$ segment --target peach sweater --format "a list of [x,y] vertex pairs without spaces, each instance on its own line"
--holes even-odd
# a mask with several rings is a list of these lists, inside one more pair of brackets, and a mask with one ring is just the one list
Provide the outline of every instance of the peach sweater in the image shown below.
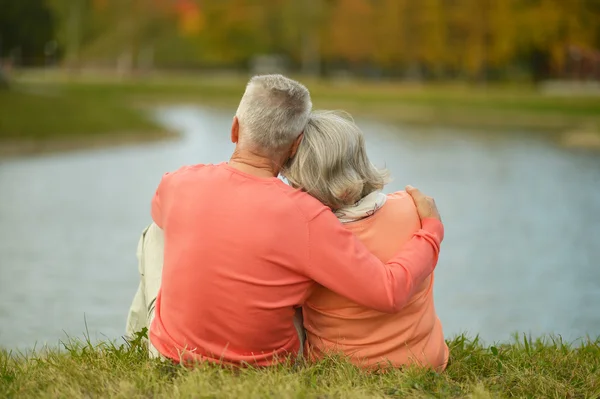
[[[363,366],[390,365],[397,367],[408,364],[415,363],[441,371],[445,368],[448,360],[448,349],[444,339],[441,323],[436,314],[433,298],[433,274],[420,284],[418,288],[400,312],[395,314],[384,313],[367,308],[341,296],[322,286],[318,287],[307,300],[304,306],[304,322],[307,333],[309,353],[314,357],[320,357],[325,353],[340,352],[349,356],[358,364]],[[372,253],[385,262],[406,244],[421,227],[418,215],[411,197],[402,191],[390,195],[382,208],[368,218],[345,224],[346,228],[354,233]]]

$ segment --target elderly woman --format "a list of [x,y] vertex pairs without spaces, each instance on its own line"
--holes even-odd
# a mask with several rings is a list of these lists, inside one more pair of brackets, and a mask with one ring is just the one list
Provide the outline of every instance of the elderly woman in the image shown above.
[[[422,226],[412,197],[403,191],[385,195],[381,191],[388,180],[388,171],[376,169],[368,159],[362,132],[353,121],[336,112],[317,112],[312,115],[304,132],[304,137],[295,156],[282,173],[292,185],[305,191],[333,210],[338,219],[365,244],[367,248],[383,262],[388,261]],[[362,306],[322,286],[316,288],[303,306],[304,318],[309,356],[316,358],[332,352],[345,354],[358,365],[368,367],[389,365],[397,367],[414,363],[440,371],[446,368],[449,352],[444,340],[441,323],[436,314],[433,298],[433,273],[414,292],[411,298],[398,314],[385,313]]]

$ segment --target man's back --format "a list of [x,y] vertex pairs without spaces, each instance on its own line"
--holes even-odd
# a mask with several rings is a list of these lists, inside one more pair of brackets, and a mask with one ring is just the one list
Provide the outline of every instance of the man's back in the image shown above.
[[161,290],[157,300],[156,317],[151,328],[151,339],[154,346],[164,355],[179,360],[179,351],[191,352],[183,358],[205,358],[235,363],[244,361],[256,364],[270,364],[274,355],[283,358],[299,349],[299,341],[293,323],[293,307],[302,304],[312,283],[310,279],[297,272],[297,268],[306,264],[305,254],[297,248],[307,243],[306,218],[293,197],[300,195],[317,213],[323,206],[306,195],[292,189],[276,178],[267,179],[245,174],[225,164],[185,167],[165,177],[159,189],[161,195],[153,202],[153,217],[165,231],[165,258]]

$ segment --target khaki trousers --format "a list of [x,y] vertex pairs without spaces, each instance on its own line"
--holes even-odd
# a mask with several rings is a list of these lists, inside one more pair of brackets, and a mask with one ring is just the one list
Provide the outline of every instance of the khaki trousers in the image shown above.
[[[126,336],[130,338],[134,337],[136,333],[141,331],[145,328],[149,331],[154,316],[155,304],[161,282],[164,254],[164,235],[161,229],[154,222],[143,231],[138,243],[136,254],[138,261],[138,269],[140,277],[140,282],[129,311],[126,329]],[[159,353],[148,340],[148,348],[151,357],[159,357]]]

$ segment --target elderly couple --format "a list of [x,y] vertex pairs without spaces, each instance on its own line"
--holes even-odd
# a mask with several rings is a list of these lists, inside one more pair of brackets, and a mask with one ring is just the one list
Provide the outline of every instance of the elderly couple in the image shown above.
[[[313,112],[309,91],[302,84],[280,75],[254,76],[249,82],[231,126],[231,139],[236,147],[228,163],[190,165],[164,175],[152,200],[151,211],[153,222],[143,233],[137,249],[141,282],[128,317],[127,335],[148,327],[150,354],[178,362],[210,361],[223,364],[269,366],[303,355],[312,360],[333,353],[342,354],[361,367],[400,367],[411,363],[441,371],[447,366],[448,351],[433,303],[433,276],[444,230],[434,201],[408,185],[407,192],[381,193],[388,178],[386,171],[375,168],[367,156],[362,132],[350,119],[334,112]],[[284,175],[290,185],[277,178]]]

